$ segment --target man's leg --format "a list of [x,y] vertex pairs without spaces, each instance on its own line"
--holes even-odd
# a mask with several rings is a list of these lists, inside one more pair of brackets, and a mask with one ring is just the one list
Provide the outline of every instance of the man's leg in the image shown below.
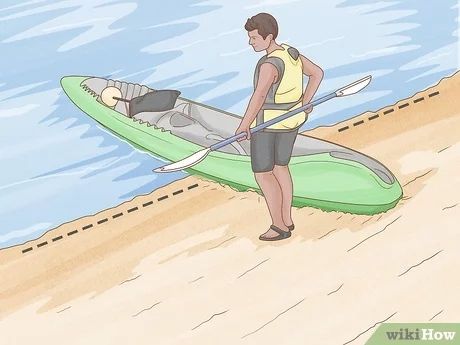
[[289,226],[293,224],[291,213],[293,193],[293,184],[288,165],[291,157],[293,148],[298,132],[298,130],[294,130],[287,132],[281,132],[276,134],[275,147],[274,153],[275,157],[273,172],[280,186],[282,193],[282,215],[283,221],[286,226]]
[[[263,194],[272,220],[272,224],[284,231],[289,231],[285,224],[283,220],[282,211],[282,192],[279,184],[274,174],[270,171],[271,172],[265,172],[255,173],[255,178]],[[268,238],[275,237],[279,235],[278,233],[271,229],[270,229],[261,236]]]
[[289,226],[293,224],[291,213],[292,208],[293,186],[292,180],[288,166],[275,165],[273,170],[273,174],[280,186],[282,197],[282,204],[281,209],[282,215],[282,219],[285,225]]
[[[272,224],[284,231],[289,231],[283,222],[281,209],[282,205],[282,196],[280,186],[276,178],[273,174],[274,162],[275,136],[274,133],[258,132],[251,136],[251,163],[255,178],[263,194],[272,220]],[[277,237],[280,234],[271,229],[261,236],[265,238]]]

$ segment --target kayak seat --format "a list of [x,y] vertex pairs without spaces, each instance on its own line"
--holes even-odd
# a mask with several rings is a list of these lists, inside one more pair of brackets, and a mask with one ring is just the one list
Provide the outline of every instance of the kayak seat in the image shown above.
[[197,121],[192,118],[181,112],[175,111],[170,115],[170,118],[169,120],[172,127],[185,127],[193,124]]
[[155,125],[160,128],[163,128],[167,130],[172,130],[175,128],[183,128],[192,125],[196,123],[196,121],[189,117],[184,114],[184,113],[176,111],[167,111],[159,118]]
[[[158,112],[140,112],[134,115],[134,118],[158,127],[169,127],[174,125],[168,121],[164,121],[164,119],[169,118],[172,112],[173,114],[177,113],[185,115],[188,114],[189,104],[187,103],[181,103],[177,105],[171,110]],[[179,125],[184,125],[184,120],[176,118],[175,123]]]

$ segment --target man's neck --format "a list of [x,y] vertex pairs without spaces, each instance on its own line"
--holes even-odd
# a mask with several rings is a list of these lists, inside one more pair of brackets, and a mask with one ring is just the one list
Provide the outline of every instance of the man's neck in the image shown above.
[[272,53],[274,51],[279,49],[283,49],[283,47],[282,46],[277,44],[275,41],[276,40],[272,40],[269,46],[266,50],[267,55]]

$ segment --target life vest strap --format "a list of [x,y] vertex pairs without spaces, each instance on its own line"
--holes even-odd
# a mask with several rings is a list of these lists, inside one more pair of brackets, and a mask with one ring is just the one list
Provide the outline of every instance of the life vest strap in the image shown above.
[[298,104],[302,101],[302,97],[298,100],[293,102],[285,103],[265,103],[262,105],[261,110],[289,110],[294,106]]

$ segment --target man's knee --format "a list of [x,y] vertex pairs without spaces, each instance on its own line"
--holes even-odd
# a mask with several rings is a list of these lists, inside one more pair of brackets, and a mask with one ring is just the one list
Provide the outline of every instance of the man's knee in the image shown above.
[[273,176],[273,171],[266,171],[264,172],[254,172],[254,177],[255,175],[256,180],[262,180],[270,178]]
[[289,166],[287,165],[274,165],[273,170],[274,173],[284,173],[289,172]]

